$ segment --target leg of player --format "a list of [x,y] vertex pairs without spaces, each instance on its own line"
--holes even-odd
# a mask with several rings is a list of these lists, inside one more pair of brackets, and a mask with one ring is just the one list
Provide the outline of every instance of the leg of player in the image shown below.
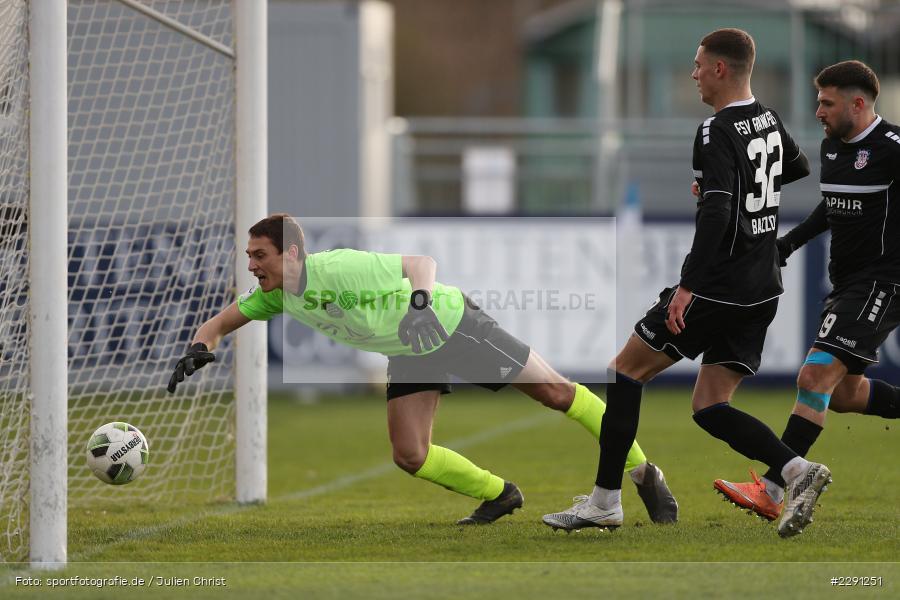
[[731,404],[732,395],[745,375],[724,365],[708,365],[701,366],[695,386],[692,400],[693,418],[698,425],[714,437],[725,442],[736,451],[754,460],[758,460],[779,470],[796,458],[795,454],[777,438],[770,428],[754,417],[735,408]]
[[836,412],[849,412],[879,416],[889,419],[895,419],[900,418],[900,387],[892,385],[884,381],[866,378],[862,375],[847,375],[834,390],[829,408]]
[[[827,409],[838,384],[849,378],[858,377],[846,375],[848,369],[837,357],[812,347],[799,373],[797,383],[797,399],[791,415],[781,438],[782,442],[801,457],[805,457],[821,432],[824,424]],[[779,517],[784,496],[785,481],[780,469],[770,468],[760,479],[751,468],[752,482],[735,483],[719,479],[714,482],[714,488],[737,506],[748,509],[769,521]]]
[[[832,393],[829,409],[837,413],[880,414],[872,411],[871,395],[879,383],[882,383],[892,390],[897,390],[894,386],[875,380],[871,380],[860,374],[847,374],[837,385]],[[881,414],[887,418],[899,418],[900,414],[892,417]]]
[[[595,439],[599,439],[602,418],[606,410],[606,404],[588,388],[580,384],[572,383],[553,369],[537,352],[532,349],[525,366],[511,385],[549,408],[563,412],[571,419],[581,424]],[[667,485],[661,469],[647,460],[636,440],[630,448],[626,457],[625,467],[644,502],[651,520],[657,523],[673,523],[677,521],[678,505]],[[577,496],[575,508],[586,500],[587,496]]]
[[635,439],[639,418],[643,384],[676,362],[664,353],[652,349],[633,334],[618,355],[609,366],[612,381],[608,385],[606,410],[602,418],[600,434],[600,455],[594,489],[585,501],[566,511],[544,515],[543,522],[551,527],[568,531],[585,527],[597,527],[605,529],[614,529],[622,524],[621,485],[627,455]]
[[[554,370],[536,351],[532,350],[524,368],[511,385],[545,406],[564,413],[570,418],[579,423],[594,437],[599,439],[602,418],[607,405],[590,390],[581,384],[573,383]],[[638,444],[634,443],[629,451],[626,460],[626,470],[637,478],[642,478],[647,459]]]
[[[797,399],[781,440],[800,456],[805,456],[823,429],[827,411],[834,391],[847,374],[847,367],[835,356],[816,348],[811,348],[798,375],[797,384]],[[770,497],[780,506],[783,499],[784,477],[778,472],[771,469],[764,475],[762,480]]]
[[811,521],[815,502],[830,479],[830,471],[823,465],[805,460],[775,436],[771,429],[759,420],[731,406],[731,396],[742,378],[742,374],[721,365],[703,365],[698,376],[693,403],[695,422],[714,437],[726,442],[730,447],[748,458],[762,462],[789,483],[789,502],[779,527],[779,535],[785,537],[799,534]]
[[[804,458],[822,430],[825,417],[824,405],[835,412],[879,415],[886,418],[900,418],[900,389],[885,382],[866,378],[861,374],[847,374],[847,368],[837,357],[813,347],[809,353],[798,377],[798,399],[781,439],[787,445]],[[784,481],[780,474],[771,470],[760,479],[754,475],[753,483],[733,483],[717,479],[715,486],[738,505],[750,509],[771,520],[778,516],[784,493]]]
[[524,498],[516,486],[479,467],[463,456],[449,449],[431,444],[431,430],[440,395],[438,390],[428,390],[397,397],[388,401],[388,427],[394,462],[403,470],[415,476],[464,495],[484,501],[470,517],[460,520],[459,524],[476,524],[492,522],[522,506]]

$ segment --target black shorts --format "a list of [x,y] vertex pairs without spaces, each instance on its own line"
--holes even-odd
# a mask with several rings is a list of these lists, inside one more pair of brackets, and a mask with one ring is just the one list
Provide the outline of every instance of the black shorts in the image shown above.
[[388,367],[387,400],[422,391],[437,390],[444,394],[451,392],[450,377],[455,376],[466,381],[494,391],[499,390],[515,379],[524,367],[530,354],[529,347],[500,327],[498,323],[466,297],[463,316],[455,331],[444,345],[434,352],[422,355],[401,355],[388,357]]
[[900,285],[871,281],[852,285],[827,297],[821,317],[819,330],[813,346],[838,358],[847,366],[849,374],[861,375],[869,365],[878,363],[878,349],[900,322],[900,298],[895,298],[900,290]]
[[778,304],[778,297],[753,306],[742,306],[711,301],[694,296],[684,313],[685,329],[679,334],[674,336],[666,327],[667,310],[676,290],[670,287],[663,290],[656,302],[634,328],[635,334],[654,350],[663,352],[676,361],[684,357],[694,359],[702,353],[704,365],[722,365],[742,374],[754,375],[759,367],[767,329],[775,316]]

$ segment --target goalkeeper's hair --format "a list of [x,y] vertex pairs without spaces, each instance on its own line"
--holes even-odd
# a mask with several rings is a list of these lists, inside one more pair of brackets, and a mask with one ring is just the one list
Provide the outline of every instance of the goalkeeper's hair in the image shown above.
[[306,257],[304,234],[300,226],[293,217],[285,213],[275,213],[259,221],[250,228],[248,234],[253,237],[266,237],[270,239],[280,254],[284,252],[284,248],[296,245],[299,251],[298,256],[301,261]]

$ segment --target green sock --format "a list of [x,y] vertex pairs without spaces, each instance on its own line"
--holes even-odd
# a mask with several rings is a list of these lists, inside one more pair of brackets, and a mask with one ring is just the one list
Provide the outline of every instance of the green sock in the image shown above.
[[[583,385],[575,383],[575,396],[571,405],[565,415],[578,422],[597,439],[599,439],[602,419],[606,406],[602,400]],[[626,458],[625,470],[629,471],[646,462],[646,457],[637,442],[635,440]]]
[[430,445],[425,461],[414,476],[435,483],[455,492],[481,500],[491,500],[497,498],[502,492],[504,485],[504,480],[486,470],[480,468],[463,456],[449,449],[440,446]]

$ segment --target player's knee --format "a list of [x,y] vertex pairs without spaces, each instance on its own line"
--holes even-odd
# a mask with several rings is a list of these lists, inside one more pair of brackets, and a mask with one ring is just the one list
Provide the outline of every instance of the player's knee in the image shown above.
[[393,452],[393,461],[399,468],[411,474],[415,474],[423,465],[427,456],[428,448],[415,445],[403,447],[394,447]]
[[803,390],[814,390],[822,384],[820,375],[813,369],[807,366],[803,366],[798,373],[797,384],[798,389]]
[[797,404],[805,406],[819,413],[825,412],[831,404],[831,393],[834,387],[828,379],[828,374],[819,369],[812,368],[805,365],[800,370],[797,380]]

